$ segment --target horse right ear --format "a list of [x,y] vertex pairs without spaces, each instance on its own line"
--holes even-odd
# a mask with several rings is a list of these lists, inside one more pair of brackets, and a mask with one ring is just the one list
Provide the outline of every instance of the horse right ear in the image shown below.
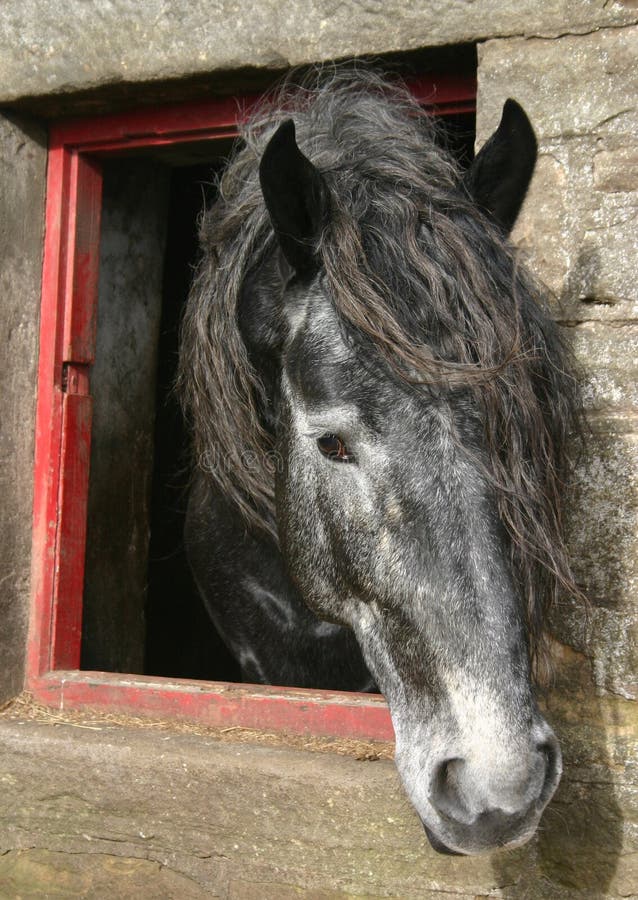
[[316,248],[327,216],[328,204],[328,190],[321,174],[299,149],[296,142],[294,122],[290,119],[281,124],[266,147],[259,168],[260,183],[267,210],[284,256],[297,273],[306,276],[315,272],[318,267]]
[[516,220],[531,180],[537,157],[537,141],[528,117],[522,107],[515,100],[509,99],[504,104],[500,125],[481,149],[463,179],[465,187],[480,208],[502,227],[506,234],[510,232]]

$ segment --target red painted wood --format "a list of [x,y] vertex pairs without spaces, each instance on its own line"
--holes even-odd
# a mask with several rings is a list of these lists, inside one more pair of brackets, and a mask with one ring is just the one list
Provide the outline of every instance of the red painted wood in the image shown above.
[[80,149],[84,152],[103,151],[130,141],[135,146],[154,146],[159,142],[171,141],[186,137],[191,140],[199,140],[202,133],[210,133],[211,137],[219,136],[219,132],[236,133],[237,123],[257,97],[237,99],[229,98],[138,109],[130,112],[62,121],[52,127],[52,135],[67,146]]
[[[393,740],[393,731],[387,706],[381,697],[162,679],[75,671],[80,664],[83,578],[90,449],[91,401],[89,395],[89,366],[94,356],[102,176],[98,158],[137,148],[234,137],[239,122],[257,98],[229,98],[57,123],[50,129],[36,425],[32,586],[32,601],[27,664],[27,686],[40,701],[61,708],[95,707],[105,710],[197,721],[214,726],[240,726],[295,733]],[[437,115],[475,110],[475,78],[413,79],[409,86],[417,98]]]
[[[51,669],[75,669],[80,667],[82,610],[90,453],[92,405],[91,397],[81,393],[65,393],[63,400],[62,427],[62,441],[60,459],[60,486],[58,506],[57,562],[54,590],[56,601],[53,611],[51,642]],[[70,379],[78,378],[78,376],[71,374]]]
[[382,697],[375,695],[209,682],[104,673],[61,671],[38,679],[31,687],[38,702],[64,710],[90,707],[105,712],[118,712],[138,716],[148,716],[166,720],[197,722],[210,727],[242,727],[266,731],[383,741],[394,741],[394,733],[387,704]]
[[77,351],[80,364],[93,359],[99,252],[99,227],[101,208],[101,173],[96,163],[65,146],[58,137],[52,136],[49,152],[43,271],[34,484],[34,546],[32,562],[33,596],[27,664],[27,682],[52,668],[80,666],[81,621],[90,439],[91,402],[88,393],[87,370],[65,366]]
[[[95,154],[142,147],[147,147],[236,136],[238,122],[242,121],[259,100],[259,95],[249,95],[239,98],[235,97],[165,106],[144,108],[125,113],[63,121],[52,127],[52,136],[68,147]],[[425,106],[440,114],[473,110],[475,105],[476,77],[447,75],[439,77],[431,76],[409,79],[407,85],[416,98]]]
[[447,76],[408,79],[406,83],[411,92],[424,107],[436,115],[448,115],[466,112],[474,112],[476,107],[476,76],[465,76],[445,75]]
[[75,152],[71,156],[71,171],[69,205],[71,211],[68,224],[69,249],[66,257],[65,310],[63,360],[75,363],[91,363],[94,359],[96,324],[102,182],[101,167],[95,160],[86,155]]
[[68,184],[70,176],[70,158],[60,141],[51,140],[49,144],[44,255],[43,266],[35,440],[32,575],[32,600],[27,659],[27,683],[50,668],[51,636],[54,599],[54,577],[57,566],[56,549],[62,415],[61,365],[62,327],[64,308],[61,297],[66,237]]

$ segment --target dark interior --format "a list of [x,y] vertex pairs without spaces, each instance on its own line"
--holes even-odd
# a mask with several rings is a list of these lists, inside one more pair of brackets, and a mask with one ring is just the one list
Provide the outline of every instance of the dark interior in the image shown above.
[[[142,309],[160,303],[153,320],[157,343],[147,350],[146,365],[118,376],[105,364],[92,375],[95,409],[89,504],[82,657],[82,668],[190,678],[237,681],[240,671],[215,630],[195,590],[185,558],[182,536],[189,475],[187,440],[177,398],[173,391],[178,349],[178,326],[198,256],[197,223],[202,206],[215,198],[214,177],[230,150],[230,142],[216,142],[212,153],[210,145],[175,148],[108,161],[105,177],[105,210],[116,207],[114,216],[103,216],[116,232],[111,244],[119,247],[117,230],[129,227],[118,223],[117,206],[130,201],[132,216],[144,215],[143,228],[157,231],[155,250],[158,268],[156,294],[132,299]],[[122,434],[100,438],[100,421],[112,422],[112,415],[100,411],[101,395],[109,392],[116,377],[130,385],[145,381],[149,385],[143,403],[149,407],[146,426],[142,426],[133,406],[130,429],[146,428],[147,434]],[[464,166],[474,157],[475,117],[472,112],[442,118],[441,136]],[[150,457],[144,478],[130,460],[129,445],[141,443]],[[133,550],[127,532],[133,526],[122,511],[136,504],[135,530],[142,535]],[[134,575],[120,578],[123,557],[134,556]],[[125,323],[128,300],[125,287],[110,300],[112,306],[122,303]],[[113,469],[129,465],[131,473],[119,486]],[[119,269],[103,249],[104,271]],[[105,463],[105,441],[116,445],[111,448],[113,464]],[[112,290],[112,280],[102,275],[107,293]],[[132,485],[138,486],[147,499],[141,502]],[[98,359],[102,316],[98,312]],[[121,403],[132,405],[128,389]],[[139,189],[143,200],[128,198]],[[112,550],[119,540],[121,551]]]
[[218,635],[194,587],[184,552],[182,537],[189,474],[187,440],[178,400],[172,389],[176,373],[179,321],[198,255],[197,221],[204,202],[210,203],[214,196],[210,164],[176,167],[171,173],[157,376],[154,468],[152,490],[144,669],[146,673],[204,679],[235,681],[239,679],[239,669]]

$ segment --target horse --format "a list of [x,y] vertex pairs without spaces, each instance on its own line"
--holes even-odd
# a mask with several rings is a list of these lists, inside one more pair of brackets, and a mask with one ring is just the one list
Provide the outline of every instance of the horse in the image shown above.
[[370,72],[337,72],[296,88],[286,87],[255,111],[242,129],[242,142],[219,180],[218,198],[200,219],[201,258],[183,317],[178,383],[192,432],[195,466],[184,533],[190,567],[208,612],[248,682],[357,691],[381,691],[389,706],[396,737],[396,766],[432,846],[439,852],[468,855],[521,844],[531,837],[562,776],[560,745],[535,702],[534,665],[543,655],[542,627],[549,604],[558,591],[575,590],[561,533],[561,488],[571,465],[568,444],[580,403],[567,349],[548,309],[545,291],[525,269],[508,238],[527,191],[537,156],[537,141],[526,113],[514,99],[506,100],[499,126],[464,173],[446,149],[432,120],[406,90]]

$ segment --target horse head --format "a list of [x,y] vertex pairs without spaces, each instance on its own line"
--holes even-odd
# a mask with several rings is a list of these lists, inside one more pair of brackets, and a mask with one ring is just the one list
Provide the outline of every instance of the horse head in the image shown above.
[[557,488],[575,388],[565,372],[560,338],[532,280],[519,265],[507,238],[525,196],[536,158],[536,141],[526,114],[515,101],[506,101],[500,125],[463,177],[430,136],[419,135],[418,111],[392,119],[388,100],[358,96],[349,114],[320,123],[330,139],[316,138],[317,122],[304,113],[280,120],[259,145],[259,172],[264,218],[237,301],[238,324],[255,377],[259,426],[269,436],[278,461],[270,502],[285,565],[306,604],[322,619],[353,630],[366,662],[388,702],[396,734],[396,760],[401,779],[435,849],[467,854],[523,843],[531,836],[562,775],[559,744],[535,703],[531,670],[545,594],[570,579],[558,531]]
[[[407,791],[435,847],[465,853],[523,842],[532,834],[561,777],[561,757],[556,738],[538,710],[531,691],[525,618],[508,559],[507,545],[489,472],[480,410],[467,390],[415,384],[399,377],[383,359],[361,364],[366,352],[335,311],[317,249],[331,216],[331,190],[319,171],[298,149],[292,120],[286,120],[270,140],[260,164],[261,187],[284,260],[280,308],[286,325],[281,342],[281,401],[277,448],[284,463],[277,481],[277,509],[282,551],[305,600],[321,617],[352,627],[369,667],[389,704],[397,738],[397,765]],[[508,100],[499,128],[469,169],[464,184],[478,207],[508,231],[517,216],[535,164],[536,142],[527,118],[518,104]]]

